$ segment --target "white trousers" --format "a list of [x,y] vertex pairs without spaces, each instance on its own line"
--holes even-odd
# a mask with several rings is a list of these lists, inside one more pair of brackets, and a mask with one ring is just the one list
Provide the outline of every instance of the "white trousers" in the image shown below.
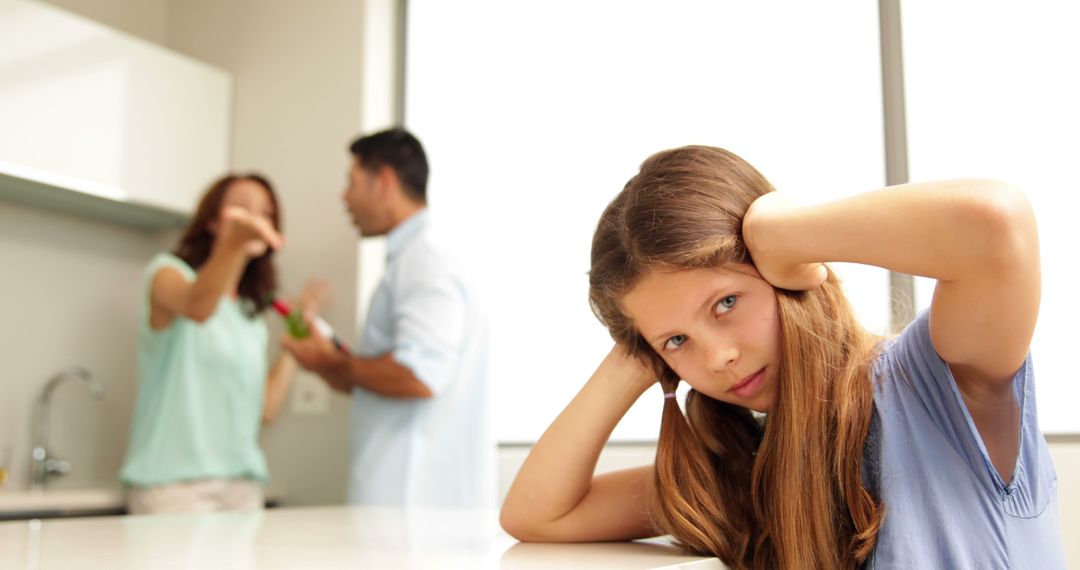
[[209,479],[148,487],[129,487],[127,494],[127,506],[129,514],[190,513],[198,513],[224,511],[250,511],[262,509],[264,505],[263,488],[261,483],[247,479]]

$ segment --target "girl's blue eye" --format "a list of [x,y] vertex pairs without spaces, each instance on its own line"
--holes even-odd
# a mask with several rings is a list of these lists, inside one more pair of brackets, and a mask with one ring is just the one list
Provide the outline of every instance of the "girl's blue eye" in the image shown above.
[[720,315],[724,314],[733,309],[737,300],[737,295],[730,295],[725,297],[718,302],[714,308],[715,314]]
[[683,344],[686,339],[686,335],[675,335],[667,340],[664,346],[664,350],[669,350],[677,348]]

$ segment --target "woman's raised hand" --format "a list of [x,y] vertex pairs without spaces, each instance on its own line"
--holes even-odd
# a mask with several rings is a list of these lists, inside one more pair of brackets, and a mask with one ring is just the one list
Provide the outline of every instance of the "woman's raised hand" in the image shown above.
[[750,253],[756,268],[763,278],[777,288],[796,291],[812,290],[821,285],[827,278],[827,270],[824,264],[819,262],[805,263],[794,260],[784,249],[783,245],[770,240],[770,225],[784,223],[784,216],[798,210],[801,207],[781,192],[770,192],[759,197],[751,205],[743,219],[742,233],[744,241]]
[[284,244],[284,238],[273,226],[272,222],[266,217],[254,214],[245,208],[234,206],[227,206],[222,209],[220,221],[219,241],[228,246],[237,247],[244,250],[249,257],[256,257],[265,253],[267,247],[277,250]]

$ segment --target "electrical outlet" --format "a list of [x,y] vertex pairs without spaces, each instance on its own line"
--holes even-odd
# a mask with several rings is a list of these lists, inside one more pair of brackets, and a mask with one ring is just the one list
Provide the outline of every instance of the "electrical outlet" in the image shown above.
[[294,384],[292,398],[292,409],[295,414],[302,415],[314,415],[327,413],[329,406],[329,388],[321,378],[314,374],[304,371],[298,371]]

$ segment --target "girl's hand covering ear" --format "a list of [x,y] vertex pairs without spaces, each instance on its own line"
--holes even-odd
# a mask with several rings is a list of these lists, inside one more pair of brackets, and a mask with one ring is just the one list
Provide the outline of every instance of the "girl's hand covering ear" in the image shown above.
[[781,192],[770,192],[756,199],[752,204],[744,217],[742,229],[743,238],[753,260],[755,267],[764,279],[777,288],[796,291],[812,290],[821,285],[827,278],[827,271],[825,265],[819,262],[806,263],[797,261],[769,241],[769,225],[784,223],[783,217],[796,211],[801,207]]
[[646,389],[658,381],[658,374],[650,365],[638,358],[629,355],[622,345],[615,344],[602,363],[600,368],[606,368],[614,377],[625,378],[627,382],[634,386]]

